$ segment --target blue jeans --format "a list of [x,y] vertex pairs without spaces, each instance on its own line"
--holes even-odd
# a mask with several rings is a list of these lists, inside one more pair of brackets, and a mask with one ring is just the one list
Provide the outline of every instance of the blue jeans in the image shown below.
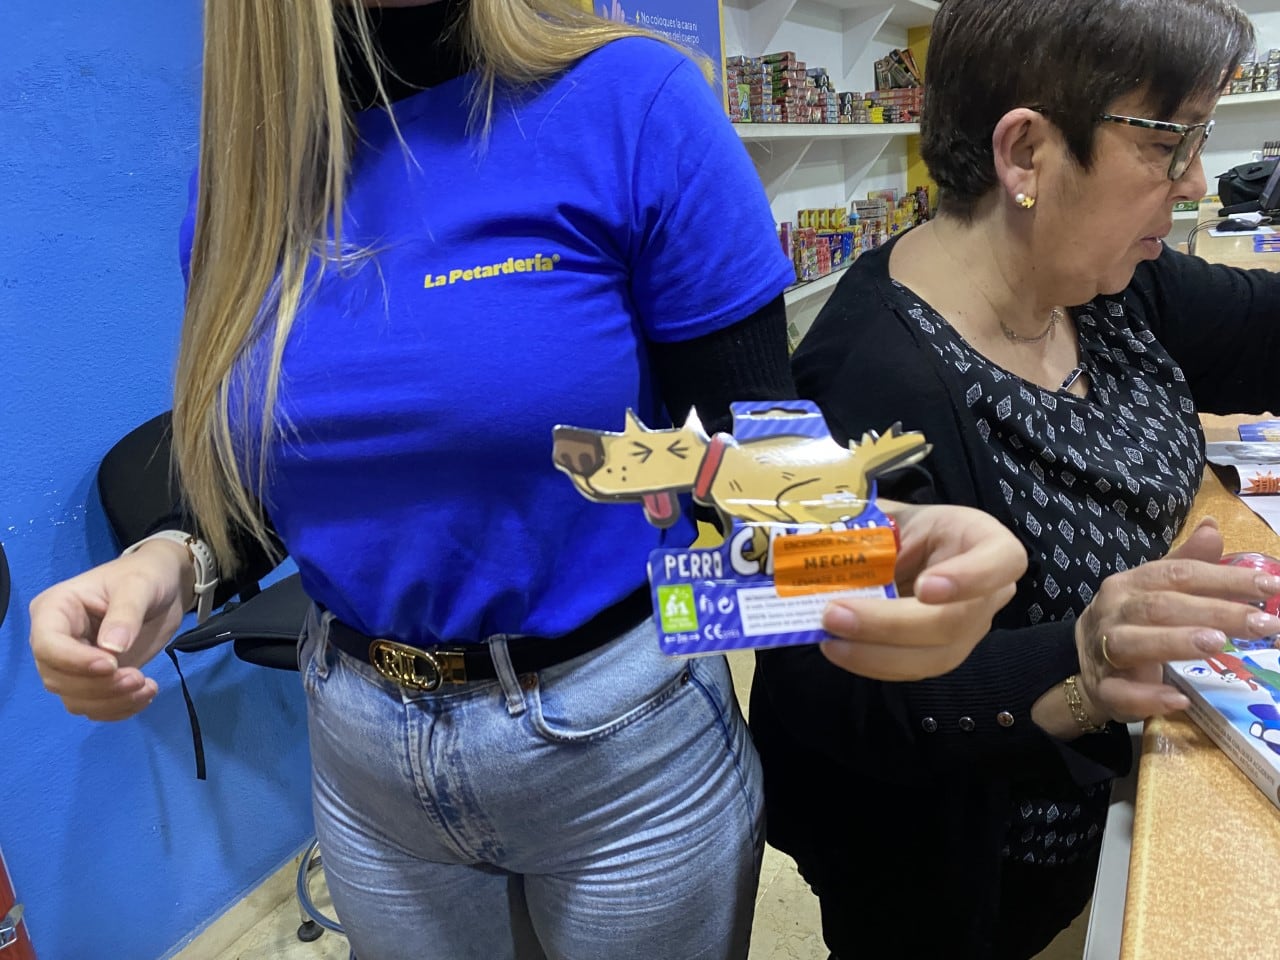
[[316,827],[334,905],[359,960],[737,960],[746,958],[763,841],[761,772],[722,657],[675,661],[659,653],[651,620],[585,656],[531,675],[515,676],[502,636],[489,640],[499,679],[423,693],[405,690],[328,644],[329,614],[312,613],[300,658],[309,711]]

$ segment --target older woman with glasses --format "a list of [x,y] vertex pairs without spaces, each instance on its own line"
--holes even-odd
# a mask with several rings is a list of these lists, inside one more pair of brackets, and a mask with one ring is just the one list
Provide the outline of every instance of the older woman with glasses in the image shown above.
[[1280,399],[1280,275],[1214,266],[1165,247],[1175,201],[1200,199],[1207,187],[1199,159],[1222,86],[1253,43],[1251,23],[1229,0],[943,0],[929,48],[922,153],[940,189],[939,216],[852,266],[792,360],[801,394],[819,402],[840,439],[898,420],[932,440],[932,456],[889,492],[900,498],[968,505],[992,513],[1021,536],[1031,562],[1014,598],[963,666],[937,679],[897,683],[868,680],[838,669],[815,648],[762,652],[749,713],[765,766],[769,841],[794,856],[821,901],[826,942],[840,960],[868,957],[1024,958],[1036,954],[1082,910],[1092,890],[1111,779],[1132,762],[1124,722],[1179,709],[1186,700],[1161,682],[1161,661],[1221,651],[1226,638],[1280,634],[1280,622],[1249,605],[1280,587],[1273,579],[1236,576],[1217,564],[1222,538],[1207,524],[1170,555],[1197,491],[1205,461],[1198,413],[1272,410]]

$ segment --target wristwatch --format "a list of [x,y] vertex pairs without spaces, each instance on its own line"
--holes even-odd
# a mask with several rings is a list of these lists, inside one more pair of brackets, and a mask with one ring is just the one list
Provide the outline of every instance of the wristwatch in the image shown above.
[[215,590],[218,583],[216,560],[212,551],[206,543],[193,535],[177,530],[163,530],[150,535],[123,550],[122,557],[136,552],[144,543],[155,540],[169,540],[186,546],[195,570],[195,606],[198,622],[203,623],[211,615]]

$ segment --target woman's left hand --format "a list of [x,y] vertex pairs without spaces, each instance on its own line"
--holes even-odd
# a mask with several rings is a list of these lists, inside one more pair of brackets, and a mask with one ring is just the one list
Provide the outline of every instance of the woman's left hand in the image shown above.
[[1079,685],[1087,713],[1095,720],[1129,722],[1186,708],[1189,702],[1183,694],[1163,683],[1165,662],[1200,659],[1222,653],[1229,638],[1259,639],[1280,633],[1280,621],[1258,607],[1278,592],[1277,578],[1251,568],[1220,564],[1225,543],[1215,521],[1207,518],[1165,559],[1147,562],[1107,577],[1076,622],[1076,640],[1080,669]]
[[992,617],[1014,597],[1016,580],[1027,570],[1027,554],[1021,542],[991,515],[975,509],[955,506],[910,506],[881,501],[880,505],[898,524],[902,544],[894,572],[900,597],[892,600],[874,598],[832,601],[824,616],[823,626],[834,638],[821,644],[825,657],[844,669],[876,680],[905,681],[941,675],[959,666],[990,628]]

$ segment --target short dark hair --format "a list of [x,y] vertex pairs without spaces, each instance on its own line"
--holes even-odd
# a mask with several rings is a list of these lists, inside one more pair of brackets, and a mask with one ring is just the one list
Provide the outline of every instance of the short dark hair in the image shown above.
[[1074,159],[1086,170],[1091,165],[1097,116],[1118,98],[1137,90],[1149,90],[1154,119],[1169,119],[1189,100],[1217,95],[1255,43],[1252,24],[1232,0],[944,0],[935,19],[926,64],[921,154],[938,186],[942,211],[968,221],[978,201],[997,183],[991,137],[1001,116],[1020,106],[1037,106],[1061,131]]

